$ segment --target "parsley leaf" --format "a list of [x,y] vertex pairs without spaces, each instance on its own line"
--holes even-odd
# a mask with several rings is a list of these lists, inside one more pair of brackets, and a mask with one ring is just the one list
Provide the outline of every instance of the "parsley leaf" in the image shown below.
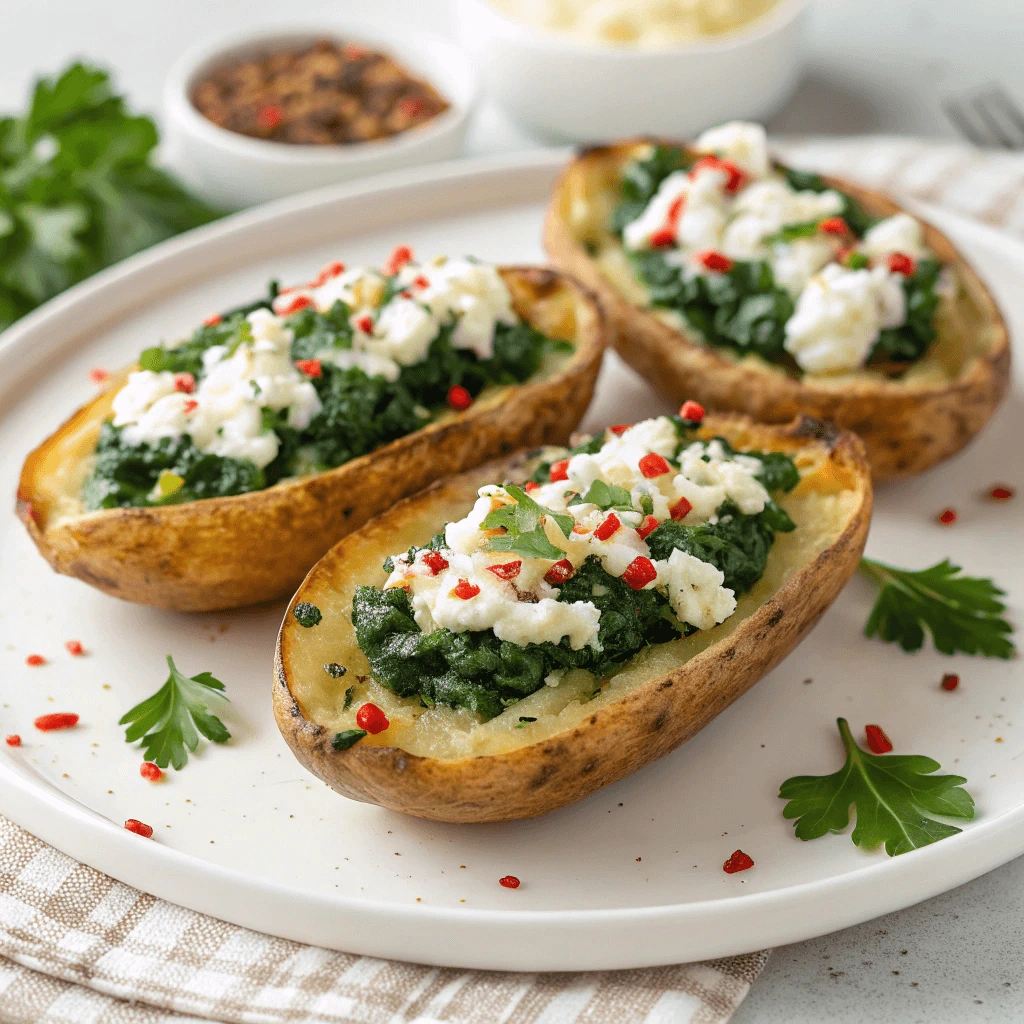
[[505,504],[489,513],[482,524],[485,529],[505,529],[505,534],[493,537],[488,545],[489,550],[516,553],[529,557],[557,559],[564,557],[564,552],[549,541],[541,523],[542,518],[549,517],[556,523],[565,537],[570,537],[575,521],[572,515],[555,512],[537,503],[519,486],[512,484],[505,484],[505,491],[516,500],[514,504]]
[[585,495],[579,500],[583,503],[589,503],[597,505],[600,509],[606,511],[613,509],[628,511],[633,511],[631,492],[617,485],[611,485],[598,478],[591,485]]
[[1006,605],[999,599],[1005,593],[989,579],[960,575],[962,570],[947,559],[923,570],[914,571],[899,569],[873,560],[863,559],[860,567],[865,576],[881,588],[865,627],[865,636],[878,636],[886,642],[897,642],[906,652],[915,652],[923,646],[926,628],[937,650],[945,654],[959,652],[1006,659],[1015,655],[1015,646],[1008,637],[1014,629],[1002,616]]
[[920,755],[874,755],[860,748],[853,739],[846,719],[836,720],[847,756],[843,769],[829,776],[796,776],[783,782],[778,797],[789,801],[782,813],[788,819],[796,818],[795,835],[805,841],[844,830],[849,822],[851,804],[856,808],[856,824],[851,836],[854,844],[868,849],[884,842],[887,854],[894,856],[917,849],[961,832],[960,828],[935,820],[929,814],[970,821],[976,813],[972,796],[960,786],[967,780],[958,775],[932,775],[942,766],[933,759]]
[[223,684],[206,671],[190,678],[181,673],[168,654],[169,677],[160,690],[128,711],[119,721],[119,725],[128,725],[125,738],[129,744],[141,739],[144,746],[144,757],[165,769],[170,763],[178,771],[188,762],[188,751],[196,752],[200,734],[215,743],[225,743],[231,735],[218,717],[209,712],[208,703],[213,696],[227,701]]

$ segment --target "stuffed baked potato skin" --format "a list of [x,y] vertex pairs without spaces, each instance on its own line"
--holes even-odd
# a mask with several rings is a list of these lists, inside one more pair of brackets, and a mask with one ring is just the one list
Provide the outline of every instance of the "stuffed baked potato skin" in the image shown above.
[[[588,253],[577,225],[579,204],[593,203],[608,213],[617,199],[620,170],[644,139],[584,151],[564,170],[554,188],[544,227],[545,248],[554,264],[579,279],[597,294],[609,318],[610,340],[621,356],[672,402],[693,398],[713,409],[743,412],[762,422],[787,422],[799,413],[834,423],[862,437],[876,481],[918,474],[960,450],[987,424],[1009,387],[1010,353],[1008,329],[989,290],[947,237],[933,226],[923,221],[926,244],[946,263],[954,267],[975,327],[966,343],[941,337],[932,347],[953,370],[949,383],[902,382],[875,371],[825,380],[801,377],[755,359],[739,362],[724,351],[688,337],[624,296]],[[885,195],[838,178],[823,176],[828,184],[853,196],[872,215],[885,218],[903,209]]]
[[[315,566],[293,599],[278,638],[272,703],[280,730],[299,761],[341,795],[418,817],[448,822],[491,822],[534,817],[573,803],[657,760],[696,734],[788,654],[812,628],[855,571],[866,541],[872,505],[871,477],[859,439],[803,418],[786,427],[762,427],[738,416],[708,416],[704,436],[723,434],[736,444],[752,448],[793,451],[812,446],[827,447],[823,476],[852,489],[851,511],[837,537],[811,561],[794,572],[749,618],[680,667],[642,683],[620,699],[580,714],[580,721],[572,728],[497,754],[449,759],[422,756],[386,744],[386,732],[339,752],[331,746],[335,729],[319,723],[297,694],[302,690],[298,651],[315,630],[303,630],[290,612],[297,601],[319,601],[354,574],[366,581],[352,565],[383,558],[414,533],[428,539],[449,516],[460,515],[475,498],[477,487],[492,480],[526,477],[523,458],[505,460],[439,483],[401,503],[340,542]],[[324,637],[322,652],[344,650],[334,639]],[[335,682],[339,701],[351,677]]]
[[564,274],[541,268],[505,267],[501,272],[512,292],[516,311],[543,332],[575,342],[575,351],[567,363],[551,375],[482,398],[467,411],[446,418],[332,470],[242,495],[150,508],[118,508],[69,517],[58,514],[70,469],[91,455],[123,373],[114,386],[79,411],[26,459],[19,484],[17,511],[43,556],[56,571],[78,578],[114,597],[176,611],[213,611],[254,604],[287,595],[334,542],[402,498],[423,488],[442,475],[463,470],[520,446],[564,443],[589,404],[604,348],[604,323],[600,308],[588,292]]

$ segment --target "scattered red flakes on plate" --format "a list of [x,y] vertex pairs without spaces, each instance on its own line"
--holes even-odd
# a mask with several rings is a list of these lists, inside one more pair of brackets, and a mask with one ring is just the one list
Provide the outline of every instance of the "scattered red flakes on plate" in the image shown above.
[[136,819],[130,818],[124,822],[124,829],[146,838],[151,838],[153,834],[153,827]]
[[12,734],[5,737],[5,743],[11,747],[19,747],[22,743],[21,736],[17,734]]
[[70,640],[65,642],[65,648],[71,656],[84,656],[85,650],[81,642],[77,640]]
[[506,875],[499,879],[499,885],[500,885],[506,888],[515,889],[520,887],[521,883],[520,879],[513,875]]
[[949,507],[940,513],[937,518],[939,523],[943,525],[952,525],[957,519],[957,512]]
[[75,713],[51,713],[37,717],[34,721],[35,728],[45,732],[69,729],[78,725],[79,715]]
[[888,753],[893,750],[893,745],[884,731],[880,726],[870,724],[865,726],[865,734],[868,747],[872,753],[880,755]]
[[110,372],[103,368],[97,367],[89,370],[89,380],[95,385],[99,386],[105,383],[110,378]]
[[46,661],[45,657],[39,654],[32,654],[27,656],[25,660],[27,665],[31,667],[37,667],[43,665]]
[[941,683],[941,688],[946,691],[951,691],[956,690],[959,685],[960,680],[958,674],[950,673],[946,673],[942,676]]
[[160,780],[164,777],[164,773],[158,765],[153,762],[145,761],[140,766],[140,775],[147,780],[155,782]]
[[1015,493],[1014,489],[1003,485],[996,485],[991,488],[989,495],[990,499],[996,501],[1005,501],[1013,498]]
[[755,863],[752,858],[741,850],[737,850],[723,863],[723,869],[725,873],[732,874],[752,868]]

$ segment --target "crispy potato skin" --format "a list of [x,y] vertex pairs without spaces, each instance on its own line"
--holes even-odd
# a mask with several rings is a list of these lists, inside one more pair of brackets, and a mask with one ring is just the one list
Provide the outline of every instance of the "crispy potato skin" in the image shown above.
[[332,470],[243,495],[154,508],[105,510],[55,522],[56,473],[66,460],[90,456],[111,403],[112,389],[81,409],[26,459],[19,484],[17,511],[43,556],[57,572],[78,578],[111,595],[134,602],[181,611],[212,611],[254,604],[288,594],[334,542],[408,494],[414,493],[446,473],[459,472],[517,447],[564,443],[589,404],[604,348],[605,330],[601,309],[585,288],[560,272],[532,267],[503,267],[502,272],[520,315],[545,332],[574,342],[576,350],[570,361],[554,375],[506,390],[494,401],[481,400],[468,409]]
[[576,727],[501,754],[449,760],[417,756],[399,748],[359,743],[343,752],[331,747],[332,731],[309,719],[291,689],[293,651],[303,634],[290,612],[312,584],[341,579],[346,573],[346,554],[360,544],[379,542],[381,557],[388,551],[388,537],[404,524],[422,521],[424,538],[439,529],[437,506],[454,498],[470,504],[479,485],[489,480],[515,477],[516,460],[491,465],[438,484],[405,500],[336,546],[311,572],[291,603],[278,638],[273,693],[274,713],[281,731],[299,762],[342,795],[419,817],[449,822],[489,822],[534,817],[575,802],[662,757],[696,734],[784,658],[817,622],[856,569],[866,540],[872,505],[870,475],[860,439],[802,417],[786,427],[764,427],[736,415],[707,418],[711,430],[747,447],[792,451],[800,445],[826,445],[837,473],[856,481],[857,508],[833,544],[795,573],[743,624],[678,669],[648,682],[600,709]]
[[[555,186],[545,221],[544,242],[552,262],[594,290],[608,315],[612,342],[619,354],[671,401],[694,399],[714,409],[745,412],[761,422],[786,422],[799,413],[831,422],[860,434],[865,444],[875,481],[916,475],[960,450],[984,427],[1008,391],[1010,363],[1009,335],[999,308],[983,282],[946,236],[931,224],[924,223],[926,243],[945,262],[954,266],[962,285],[980,312],[980,321],[992,328],[992,342],[985,351],[966,361],[956,379],[944,386],[907,385],[878,373],[872,381],[854,377],[844,386],[822,386],[812,378],[771,371],[754,361],[739,363],[716,348],[691,339],[625,298],[589,255],[571,226],[570,209],[575,198],[608,189],[632,150],[643,140],[635,140],[585,151],[567,166]],[[839,178],[823,176],[827,183],[850,194],[875,216],[889,216],[903,209],[883,194]]]

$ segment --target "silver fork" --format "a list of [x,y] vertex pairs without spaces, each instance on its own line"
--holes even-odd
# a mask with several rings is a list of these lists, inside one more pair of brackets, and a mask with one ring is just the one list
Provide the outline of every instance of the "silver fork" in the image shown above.
[[981,147],[1015,150],[1024,149],[1024,113],[1000,84],[994,84],[982,90],[947,100],[943,103],[943,109],[956,130],[971,143]]

